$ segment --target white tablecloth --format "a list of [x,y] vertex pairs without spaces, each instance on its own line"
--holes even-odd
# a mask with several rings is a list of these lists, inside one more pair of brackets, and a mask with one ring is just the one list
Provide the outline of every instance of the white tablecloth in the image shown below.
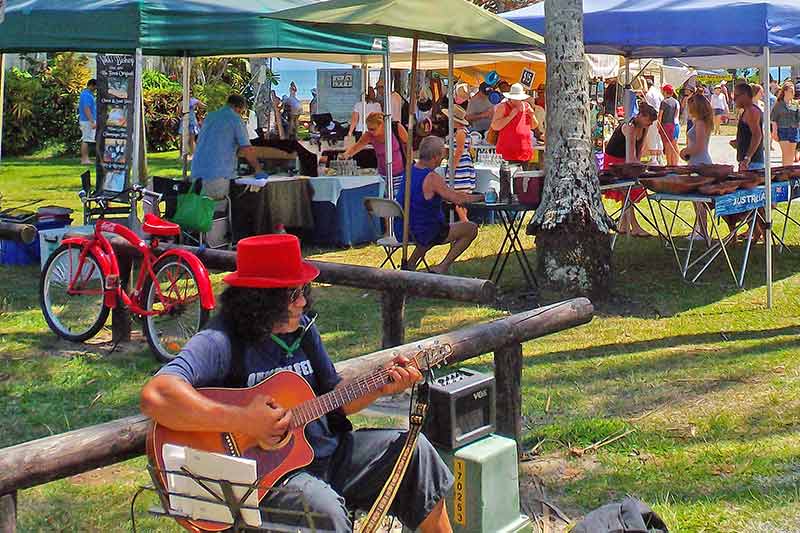
[[336,205],[343,190],[355,189],[369,185],[375,184],[379,184],[380,191],[379,196],[383,195],[385,185],[383,177],[376,175],[359,175],[355,176],[323,176],[310,178],[314,193],[313,200],[330,202]]
[[251,176],[247,176],[236,179],[236,183],[243,185],[248,185],[258,188],[265,186],[267,182],[273,183],[300,180],[309,180],[314,192],[312,201],[323,201],[330,202],[336,205],[343,190],[355,189],[374,184],[379,184],[379,197],[383,195],[385,186],[384,177],[377,175],[340,176],[325,176],[315,177],[299,176],[295,177],[285,176],[271,176],[267,179],[257,179]]

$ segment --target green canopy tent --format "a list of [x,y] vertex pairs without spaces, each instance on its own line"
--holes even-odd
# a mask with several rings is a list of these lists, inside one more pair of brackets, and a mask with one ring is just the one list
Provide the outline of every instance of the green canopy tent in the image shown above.
[[[307,0],[5,0],[5,18],[0,24],[0,89],[2,89],[2,53],[74,51],[108,53],[136,53],[138,59],[141,55],[180,56],[185,57],[184,68],[188,73],[188,58],[199,56],[302,52],[368,55],[382,53],[372,36],[320,30],[281,21],[266,19],[258,15],[271,12],[306,5]],[[184,117],[188,113],[189,95],[185,89],[183,109]],[[134,128],[140,128],[141,118],[137,116]],[[2,134],[2,114],[0,114],[0,139]],[[138,143],[140,135],[136,131],[134,144]],[[0,112],[2,108],[2,92],[0,92]]]
[[[480,52],[482,46],[496,50],[519,50],[542,49],[544,41],[542,37],[465,0],[330,0],[318,3],[269,14],[268,18],[306,25],[311,28],[412,38],[411,110],[416,107],[416,80],[418,45],[420,39],[440,41],[447,44],[452,57],[452,53],[461,49]],[[403,266],[407,266],[407,256],[410,210],[410,179],[406,179],[404,199]],[[414,114],[410,113],[408,126],[409,140],[406,149],[406,178],[410,177],[412,161],[412,143]],[[386,135],[386,156],[391,158],[390,135]],[[448,101],[453,99],[451,82]],[[452,118],[450,127],[452,139]]]

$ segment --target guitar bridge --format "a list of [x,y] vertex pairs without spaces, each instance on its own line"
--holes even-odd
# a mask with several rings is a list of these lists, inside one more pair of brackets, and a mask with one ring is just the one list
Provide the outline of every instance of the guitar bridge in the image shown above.
[[235,457],[241,457],[241,453],[234,437],[231,433],[223,433],[223,444],[226,449],[228,454]]

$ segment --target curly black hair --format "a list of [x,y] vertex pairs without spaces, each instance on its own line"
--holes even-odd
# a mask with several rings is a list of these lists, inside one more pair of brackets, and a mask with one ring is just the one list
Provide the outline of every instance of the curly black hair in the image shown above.
[[[284,288],[266,289],[238,287],[228,286],[220,296],[221,309],[220,316],[228,332],[240,339],[245,343],[257,343],[269,337],[275,325],[288,319],[288,313],[289,299],[293,288]],[[310,284],[305,286],[304,291],[306,301],[305,312],[310,311],[311,303]]]

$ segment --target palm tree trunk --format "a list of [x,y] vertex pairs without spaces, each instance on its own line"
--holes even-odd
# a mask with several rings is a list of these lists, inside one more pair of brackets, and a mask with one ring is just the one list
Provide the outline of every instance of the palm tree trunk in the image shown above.
[[613,225],[602,204],[590,136],[589,77],[584,57],[582,0],[545,0],[547,81],[547,146],[545,156],[546,175],[542,203],[527,229],[528,234],[536,235],[537,265],[540,277],[549,286],[565,295],[587,295],[597,297],[607,294],[612,274],[610,240],[609,232]]

